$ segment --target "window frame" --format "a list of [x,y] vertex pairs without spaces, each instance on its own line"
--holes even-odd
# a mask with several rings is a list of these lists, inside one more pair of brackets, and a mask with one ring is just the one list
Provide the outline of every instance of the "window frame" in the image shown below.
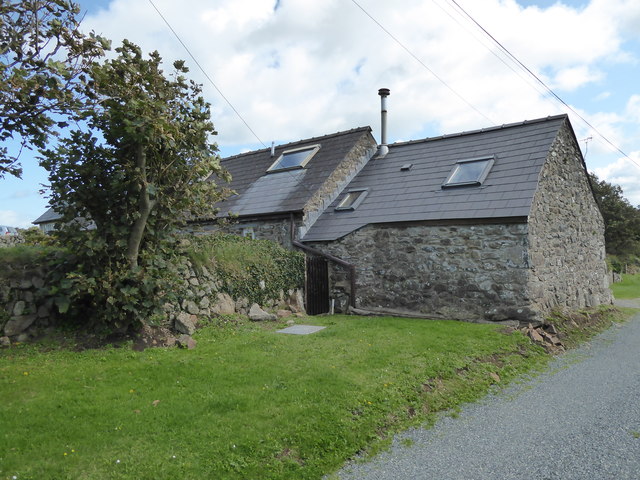
[[[267,173],[273,173],[292,170],[304,168],[313,157],[319,150],[321,146],[319,143],[314,145],[308,145],[291,149],[285,150],[283,151],[267,170]],[[277,168],[277,166],[284,158],[287,154],[291,154],[303,151],[309,150],[309,152],[305,158],[298,164],[293,166]]]
[[[491,156],[476,157],[474,158],[457,161],[450,172],[445,181],[441,186],[442,189],[469,186],[479,186],[483,184],[487,177],[495,162],[495,155],[489,155]],[[457,173],[461,165],[476,163],[480,162],[487,162],[479,176],[475,180],[458,182],[452,183],[452,180]]]
[[[369,190],[368,188],[358,188],[356,189],[352,189],[346,192],[346,194],[340,202],[335,208],[335,211],[352,211],[356,209],[364,200],[368,194]],[[356,193],[360,194],[347,206],[343,206],[351,194],[355,194]]]

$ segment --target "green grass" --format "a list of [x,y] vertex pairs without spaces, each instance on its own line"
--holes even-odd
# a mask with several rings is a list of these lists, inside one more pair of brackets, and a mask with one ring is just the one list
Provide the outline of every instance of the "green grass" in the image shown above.
[[381,448],[391,433],[411,424],[433,420],[434,412],[450,409],[484,395],[498,377],[503,384],[517,375],[543,363],[547,357],[519,333],[506,335],[495,326],[446,321],[336,316],[311,318],[306,321],[328,327],[320,332],[307,336],[275,334],[276,325],[242,323],[206,327],[195,334],[199,344],[195,350],[149,349],[139,353],[123,347],[76,352],[60,349],[49,350],[25,345],[0,351],[0,479],[209,479],[313,479],[335,471],[349,457]]
[[640,298],[640,274],[622,274],[622,282],[618,282],[611,285],[611,289],[616,299],[631,299]]

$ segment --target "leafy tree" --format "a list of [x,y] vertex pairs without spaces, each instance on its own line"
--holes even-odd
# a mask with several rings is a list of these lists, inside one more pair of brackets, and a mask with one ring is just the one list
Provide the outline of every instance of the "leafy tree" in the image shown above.
[[623,195],[623,191],[621,187],[599,179],[595,174],[590,173],[590,180],[605,223],[605,241],[607,253],[613,255],[624,255],[640,256],[640,209],[633,207]]
[[[79,6],[68,0],[0,0],[0,178],[8,174],[20,177],[22,170],[19,163],[20,153],[26,148],[43,148],[57,129],[66,126],[69,116],[74,116],[82,107],[82,97],[79,93],[87,79],[87,71],[93,60],[102,56],[110,43],[102,37],[91,34],[87,36],[79,32]],[[19,145],[16,152],[9,149],[11,143]]]
[[58,146],[43,153],[42,164],[50,171],[51,201],[62,212],[64,226],[59,234],[64,244],[71,247],[78,257],[75,271],[65,277],[72,306],[88,307],[102,317],[102,323],[128,326],[157,313],[158,297],[172,288],[166,282],[167,257],[172,253],[167,243],[188,218],[211,213],[212,205],[222,198],[224,191],[211,181],[204,181],[212,175],[226,178],[210,136],[216,133],[210,118],[210,108],[200,95],[200,87],[184,77],[188,70],[181,61],[174,62],[174,72],[168,77],[162,72],[160,55],[155,51],[144,59],[139,47],[126,40],[116,51],[117,58],[93,66],[86,94],[94,99],[94,105],[86,114],[86,128],[73,130]]

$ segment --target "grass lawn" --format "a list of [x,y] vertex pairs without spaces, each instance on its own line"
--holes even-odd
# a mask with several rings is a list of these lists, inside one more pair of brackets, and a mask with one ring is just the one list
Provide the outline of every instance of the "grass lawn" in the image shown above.
[[619,299],[631,299],[640,298],[640,274],[623,274],[622,277],[623,278],[622,282],[618,282],[611,285],[611,289],[615,297]]
[[328,327],[307,337],[274,333],[282,325],[233,322],[201,329],[194,337],[199,341],[196,350],[150,349],[138,353],[128,348],[109,348],[77,352],[22,345],[0,351],[0,479],[288,479],[316,479],[339,468],[346,458],[381,447],[387,434],[413,423],[429,421],[435,412],[451,408],[482,396],[493,383],[506,381],[544,362],[547,356],[519,333],[505,334],[496,326],[447,321],[334,316],[309,318],[305,322]]

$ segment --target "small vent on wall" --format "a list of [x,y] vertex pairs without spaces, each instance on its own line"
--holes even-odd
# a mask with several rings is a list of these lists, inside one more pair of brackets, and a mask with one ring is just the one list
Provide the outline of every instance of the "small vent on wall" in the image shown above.
[[413,166],[413,164],[412,163],[409,163],[402,165],[403,166],[399,169],[402,171],[410,171]]

